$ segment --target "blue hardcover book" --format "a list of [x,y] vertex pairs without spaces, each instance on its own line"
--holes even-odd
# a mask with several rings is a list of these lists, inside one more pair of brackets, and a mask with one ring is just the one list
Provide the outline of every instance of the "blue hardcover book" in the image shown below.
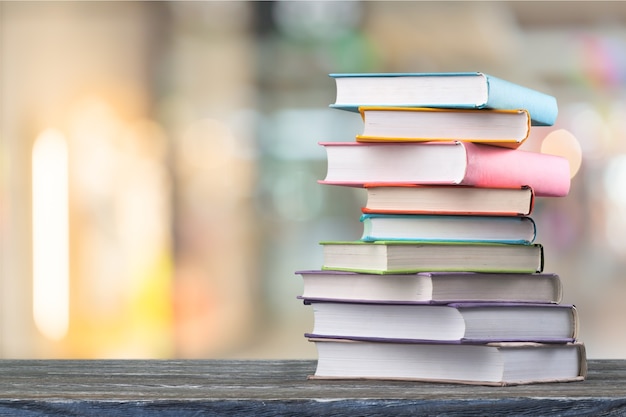
[[385,106],[480,109],[484,108],[513,110],[522,108],[530,113],[532,126],[550,126],[555,123],[558,112],[557,102],[554,96],[480,72],[449,72],[449,73],[339,73],[328,74],[336,80],[336,100],[330,107],[357,112],[360,106]]
[[474,242],[520,244],[530,244],[534,242],[536,235],[536,224],[530,217],[429,215],[413,214],[370,214],[366,213],[361,216],[360,220],[363,225],[362,241],[390,241],[395,240],[404,241],[445,242]]

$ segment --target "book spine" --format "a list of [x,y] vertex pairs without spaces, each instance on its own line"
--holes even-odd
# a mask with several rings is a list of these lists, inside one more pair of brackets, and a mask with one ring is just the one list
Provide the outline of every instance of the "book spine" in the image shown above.
[[507,188],[525,186],[532,188],[536,196],[553,197],[563,197],[569,193],[570,185],[570,177],[569,162],[564,158],[558,156],[526,151],[505,149],[465,142],[463,144],[467,153],[467,171],[460,185],[469,185],[490,188]]
[[[536,200],[535,199],[536,194],[535,190],[531,187],[527,185],[523,188],[528,188],[530,191],[530,198],[529,205],[528,209],[526,213],[519,213],[522,215],[528,215],[532,214],[534,209]],[[569,162],[568,165],[569,167]],[[570,180],[571,182],[571,177]]]
[[551,126],[555,123],[558,113],[558,107],[556,98],[538,91],[491,76],[485,75],[488,85],[488,100],[485,107],[493,108],[508,109],[522,108],[527,110],[531,116],[532,124],[536,126]]

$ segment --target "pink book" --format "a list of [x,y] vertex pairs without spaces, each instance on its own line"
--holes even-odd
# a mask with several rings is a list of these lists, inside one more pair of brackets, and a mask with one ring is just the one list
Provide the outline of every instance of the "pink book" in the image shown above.
[[397,143],[320,142],[327,152],[327,174],[325,179],[318,182],[325,184],[363,187],[367,183],[388,184],[450,185],[461,185],[485,188],[508,188],[531,187],[537,196],[561,197],[568,194],[570,187],[570,173],[568,160],[563,157],[516,149],[510,149],[474,143],[456,142]]

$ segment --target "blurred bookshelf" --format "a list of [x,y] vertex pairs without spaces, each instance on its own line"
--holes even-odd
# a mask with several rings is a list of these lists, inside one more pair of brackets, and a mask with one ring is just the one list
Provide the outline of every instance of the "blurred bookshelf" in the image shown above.
[[[554,130],[564,129],[575,135],[584,156],[568,198],[540,201],[534,217],[548,256],[546,269],[560,274],[565,286],[564,302],[575,300],[581,316],[580,338],[585,342],[590,358],[624,358],[621,299],[626,289],[626,190],[623,185],[626,174],[626,10],[617,2],[0,2],[1,59],[0,154],[0,358],[314,358],[315,350],[301,335],[311,327],[312,315],[296,298],[302,287],[294,270],[319,267],[322,253],[316,242],[323,239],[357,239],[360,235],[357,213],[364,197],[357,189],[349,193],[316,184],[325,173],[325,158],[318,141],[349,140],[361,129],[359,116],[327,108],[334,99],[334,84],[327,74],[333,72],[483,71],[546,91],[558,98],[560,113]],[[52,166],[67,167],[67,207],[57,220],[44,207],[44,224],[68,219],[66,265],[51,264],[44,271],[36,248],[43,242],[58,250],[63,237],[34,225],[41,197],[34,181],[39,159],[32,157],[37,144],[52,138],[67,152],[65,166],[51,153]],[[524,146],[539,148],[545,135],[535,135]],[[55,277],[52,268],[68,271]]]

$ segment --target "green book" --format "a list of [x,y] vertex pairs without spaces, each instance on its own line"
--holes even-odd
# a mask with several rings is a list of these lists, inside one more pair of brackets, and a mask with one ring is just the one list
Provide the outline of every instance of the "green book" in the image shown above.
[[543,245],[537,244],[514,244],[458,242],[387,241],[365,242],[361,241],[328,241],[319,243],[323,246],[323,265],[322,269],[382,274],[427,272],[440,271],[495,272],[529,273],[542,272],[544,263]]

